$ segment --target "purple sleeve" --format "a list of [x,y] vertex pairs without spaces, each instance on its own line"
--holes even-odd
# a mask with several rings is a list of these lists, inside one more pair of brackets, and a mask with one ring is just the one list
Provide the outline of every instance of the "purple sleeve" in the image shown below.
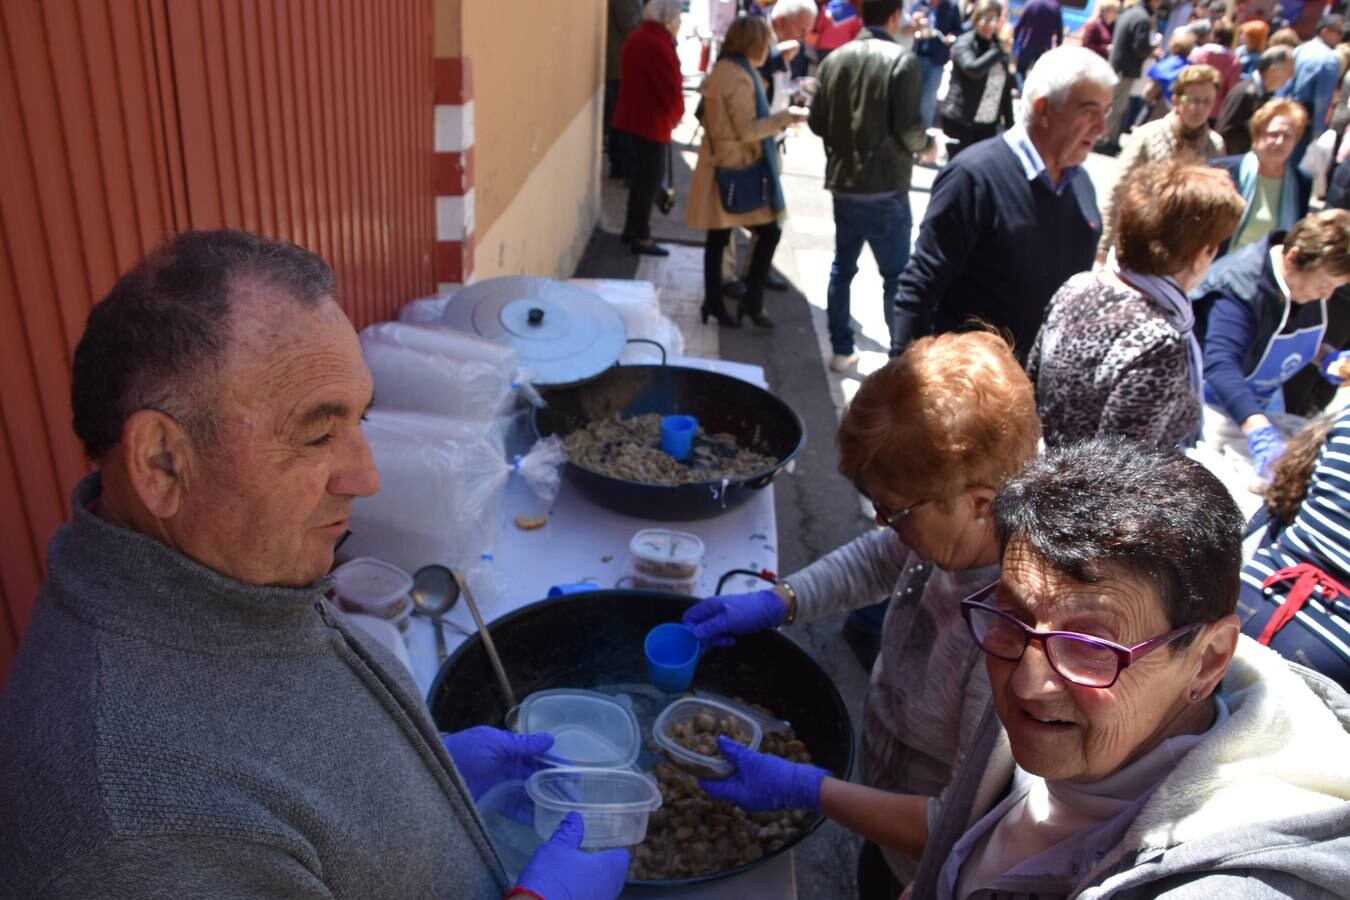
[[1203,343],[1204,379],[1222,408],[1239,426],[1246,418],[1262,411],[1255,395],[1249,387],[1243,373],[1243,364],[1253,337],[1254,329],[1253,316],[1243,304],[1229,297],[1221,297],[1215,300],[1209,312]]

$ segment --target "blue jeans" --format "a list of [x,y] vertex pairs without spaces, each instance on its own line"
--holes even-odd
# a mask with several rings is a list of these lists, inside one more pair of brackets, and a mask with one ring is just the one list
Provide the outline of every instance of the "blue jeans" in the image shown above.
[[935,120],[935,111],[937,95],[940,85],[945,64],[937,64],[928,57],[924,56],[919,56],[921,79],[921,88],[920,109],[921,119],[925,127],[933,127]]
[[828,290],[827,313],[832,352],[845,356],[854,351],[853,332],[850,319],[850,285],[857,272],[857,262],[865,241],[870,246],[883,280],[883,299],[885,320],[889,331],[893,328],[894,306],[899,279],[910,255],[912,217],[907,194],[879,200],[855,200],[844,194],[835,194],[833,201],[836,243]]

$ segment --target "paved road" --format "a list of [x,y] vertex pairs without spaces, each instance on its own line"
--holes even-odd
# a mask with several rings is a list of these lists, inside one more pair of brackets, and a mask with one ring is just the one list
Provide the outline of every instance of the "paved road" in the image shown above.
[[[586,277],[639,277],[660,286],[662,309],[680,325],[688,353],[763,365],[771,388],[793,406],[806,421],[808,440],[793,473],[776,481],[780,573],[791,573],[874,526],[853,486],[837,474],[833,437],[840,411],[865,374],[884,364],[889,341],[883,317],[880,277],[869,251],[865,250],[853,286],[853,314],[862,356],[857,372],[842,377],[827,370],[829,352],[825,324],[826,292],[833,253],[833,226],[830,195],[823,188],[824,154],[822,143],[803,126],[790,140],[783,167],[783,182],[789,214],[774,265],[790,281],[789,292],[769,295],[765,306],[778,324],[772,332],[748,327],[731,332],[698,323],[697,310],[702,300],[702,235],[683,226],[683,204],[696,154],[691,145],[696,125],[690,117],[676,134],[678,151],[674,166],[680,204],[669,217],[653,216],[654,234],[668,242],[671,257],[634,259],[616,238],[622,227],[626,191],[620,181],[605,179],[602,221],[576,274]],[[859,840],[829,823],[797,850],[796,859],[799,898],[844,900],[857,895],[853,868]],[[789,629],[788,633],[811,652],[838,686],[850,708],[856,735],[869,673],[842,634],[842,614]],[[917,233],[936,171],[916,168],[911,201]],[[1115,160],[1094,155],[1087,166],[1100,192],[1115,180]]]

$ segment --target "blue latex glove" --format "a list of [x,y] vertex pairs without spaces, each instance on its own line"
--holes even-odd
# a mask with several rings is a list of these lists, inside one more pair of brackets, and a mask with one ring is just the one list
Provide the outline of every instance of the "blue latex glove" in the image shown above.
[[1330,383],[1334,385],[1339,385],[1343,383],[1344,379],[1335,375],[1331,374],[1330,370],[1346,359],[1350,359],[1350,350],[1341,350],[1326,354],[1321,363],[1320,370],[1323,378]]
[[478,726],[443,736],[443,743],[476,800],[498,783],[513,779],[523,779],[544,766],[538,758],[553,746],[554,736],[544,733],[522,735],[486,726]]
[[762,590],[750,593],[711,597],[701,601],[686,611],[682,617],[682,623],[689,627],[703,644],[713,647],[726,647],[734,644],[734,637],[776,627],[786,618],[787,608],[783,600],[773,590]]
[[776,756],[752,751],[722,735],[717,742],[724,758],[736,767],[736,771],[724,780],[699,780],[700,786],[715,799],[729,801],[749,812],[763,812],[787,809],[802,809],[819,814],[821,807],[821,784],[829,772],[813,765],[793,763]]
[[1253,461],[1253,465],[1257,475],[1263,478],[1269,478],[1271,466],[1284,450],[1284,444],[1276,428],[1268,424],[1253,431],[1247,437]]
[[516,885],[531,891],[548,900],[613,900],[624,888],[630,855],[626,849],[613,849],[595,853],[578,850],[584,833],[584,823],[579,813],[571,812],[566,815],[549,840],[538,848],[525,867]]

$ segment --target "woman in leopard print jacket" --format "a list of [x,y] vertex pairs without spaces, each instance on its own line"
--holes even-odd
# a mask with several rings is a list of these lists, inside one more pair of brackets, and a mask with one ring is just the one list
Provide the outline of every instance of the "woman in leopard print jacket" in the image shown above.
[[1224,172],[1206,166],[1171,162],[1138,169],[1121,195],[1117,244],[1102,270],[1074,274],[1053,297],[1027,363],[1048,445],[1065,444],[1099,434],[1122,434],[1164,447],[1193,443],[1201,421],[1200,381],[1203,369],[1198,341],[1193,333],[1194,317],[1186,292],[1200,282],[1222,242],[1232,234],[1242,214],[1243,203]]

